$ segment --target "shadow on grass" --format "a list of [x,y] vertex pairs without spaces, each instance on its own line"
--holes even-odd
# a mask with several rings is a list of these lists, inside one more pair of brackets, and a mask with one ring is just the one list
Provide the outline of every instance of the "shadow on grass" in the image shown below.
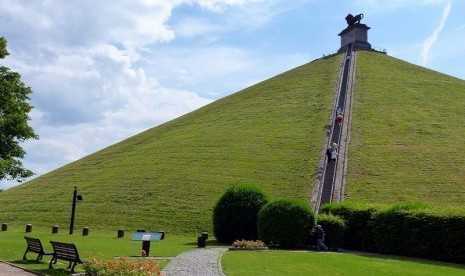
[[48,265],[48,262],[42,261],[30,260],[26,261],[20,260],[16,260],[12,261],[8,261],[9,263],[14,264],[19,266],[23,266],[22,267],[29,264],[31,265],[32,264],[43,264],[47,263]]
[[[64,275],[68,276],[71,274],[69,270],[66,270],[61,268],[59,269],[43,269],[33,270],[36,272],[40,273],[44,275],[57,276],[64,276]],[[80,271],[76,271],[75,273],[79,272]]]
[[[226,244],[220,243],[215,240],[207,240],[206,243],[207,248],[209,246],[216,246],[214,247],[221,246],[229,246]],[[193,241],[193,242],[184,243],[184,245],[190,245],[194,247],[197,247],[198,245],[197,241]]]
[[[38,273],[43,275],[58,276],[66,275],[70,275],[70,269],[66,269],[64,268],[58,267],[54,269],[50,269],[48,268],[49,264],[49,261],[45,260],[38,261],[34,260],[22,261],[24,260],[13,260],[15,261],[10,261],[8,262],[18,267],[20,267],[26,270]],[[57,265],[67,267],[68,263],[67,262],[62,264],[60,263],[53,265],[55,266]],[[75,271],[77,272],[81,272],[81,271],[78,266]]]

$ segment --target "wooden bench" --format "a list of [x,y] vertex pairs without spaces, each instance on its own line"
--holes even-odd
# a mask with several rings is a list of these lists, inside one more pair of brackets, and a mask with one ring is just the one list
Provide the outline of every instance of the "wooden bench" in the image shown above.
[[71,268],[71,273],[74,273],[74,269],[77,264],[82,264],[84,261],[80,259],[77,249],[75,245],[70,243],[66,243],[53,241],[50,241],[54,250],[52,259],[51,260],[49,264],[49,269],[53,269],[52,263],[56,263],[58,258],[59,259],[69,261],[69,266],[66,268]]
[[44,250],[41,242],[40,239],[33,238],[25,236],[26,237],[24,237],[27,243],[27,248],[23,256],[23,260],[26,261],[27,261],[26,254],[29,252],[33,252],[38,254],[38,256],[36,259],[36,261],[38,261],[42,259],[43,255],[51,255],[54,253],[52,252],[46,251]]

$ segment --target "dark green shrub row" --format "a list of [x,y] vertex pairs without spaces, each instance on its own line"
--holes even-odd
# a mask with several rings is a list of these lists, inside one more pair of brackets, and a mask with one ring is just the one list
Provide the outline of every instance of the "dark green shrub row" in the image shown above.
[[364,251],[374,251],[374,240],[373,240],[371,220],[375,213],[381,210],[384,206],[351,202],[345,202],[340,204],[336,203],[326,204],[320,208],[320,213],[330,213],[338,216],[345,220],[346,226],[345,238],[342,247],[348,249]]
[[[344,240],[346,229],[347,228],[344,220],[338,216],[330,214],[320,214],[317,218],[317,224],[321,225],[325,232],[325,245],[331,249],[336,250],[342,247]],[[313,243],[317,240],[312,234],[312,241]]]
[[347,229],[344,241],[344,248],[382,253],[425,258],[458,263],[465,263],[465,208],[440,207],[414,203],[408,203],[391,206],[361,204],[353,203],[343,203],[341,204],[329,204],[322,207],[321,212],[334,214],[340,216],[346,221]]
[[[213,223],[215,236],[219,242],[226,243],[231,243],[237,240],[255,240],[260,239],[270,246],[274,246],[284,248],[300,248],[309,246],[315,243],[315,237],[312,235],[316,220],[314,212],[309,207],[306,203],[294,200],[284,199],[268,202],[268,198],[262,190],[250,184],[244,184],[230,187],[219,200],[213,211]],[[342,244],[345,225],[343,219],[330,215],[322,215],[319,219],[327,234],[327,244],[332,248],[337,248]]]

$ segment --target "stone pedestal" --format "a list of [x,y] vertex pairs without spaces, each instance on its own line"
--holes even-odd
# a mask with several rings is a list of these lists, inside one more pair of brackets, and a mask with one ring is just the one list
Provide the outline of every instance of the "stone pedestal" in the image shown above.
[[346,51],[348,46],[352,44],[353,50],[373,50],[370,43],[368,41],[367,36],[367,32],[371,28],[364,24],[357,23],[349,26],[340,33],[338,34],[341,38],[341,46],[337,53]]
[[89,227],[83,227],[82,235],[84,236],[88,236],[89,234],[89,230],[90,232]]
[[26,227],[25,232],[27,233],[32,232],[32,224],[27,224]]

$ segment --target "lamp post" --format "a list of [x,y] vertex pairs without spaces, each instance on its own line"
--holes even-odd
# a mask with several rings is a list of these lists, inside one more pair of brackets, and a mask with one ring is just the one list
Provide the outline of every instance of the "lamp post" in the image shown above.
[[69,232],[70,235],[74,234],[73,233],[74,223],[76,204],[76,202],[78,202],[82,201],[82,196],[77,194],[77,188],[75,185],[74,189],[73,196],[72,208],[70,225]]

